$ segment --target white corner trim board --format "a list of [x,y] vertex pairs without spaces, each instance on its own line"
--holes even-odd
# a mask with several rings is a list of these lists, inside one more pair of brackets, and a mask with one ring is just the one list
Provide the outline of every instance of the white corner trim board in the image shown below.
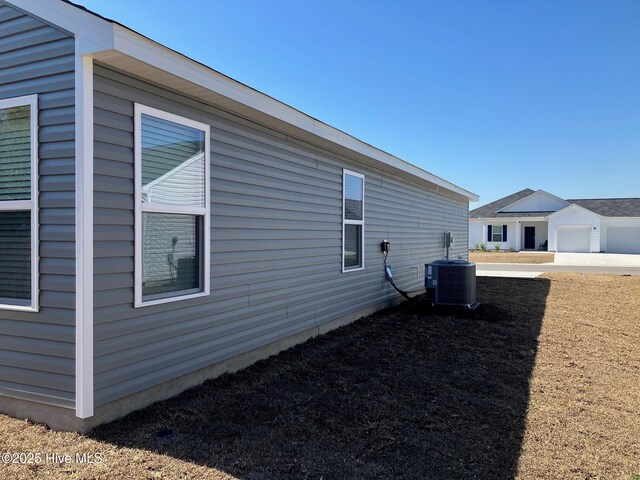
[[76,196],[76,353],[75,375],[76,416],[80,418],[92,417],[94,412],[93,355],[93,212],[93,60],[90,56],[76,55],[75,94],[76,165],[75,176]]

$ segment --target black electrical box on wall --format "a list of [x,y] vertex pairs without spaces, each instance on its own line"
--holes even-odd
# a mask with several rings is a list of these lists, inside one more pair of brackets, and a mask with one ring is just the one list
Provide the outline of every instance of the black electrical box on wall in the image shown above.
[[390,242],[386,240],[383,240],[380,245],[382,253],[388,253],[390,249]]

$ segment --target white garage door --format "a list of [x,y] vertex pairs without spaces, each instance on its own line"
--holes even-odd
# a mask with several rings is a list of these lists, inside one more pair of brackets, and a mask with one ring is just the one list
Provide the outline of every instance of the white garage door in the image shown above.
[[586,253],[590,252],[590,241],[591,227],[559,227],[557,230],[557,252],[573,252]]
[[607,252],[612,253],[640,253],[640,227],[608,227],[607,232]]

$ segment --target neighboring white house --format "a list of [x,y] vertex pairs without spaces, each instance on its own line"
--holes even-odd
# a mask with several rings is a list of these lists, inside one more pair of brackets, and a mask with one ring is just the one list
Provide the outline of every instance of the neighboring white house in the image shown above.
[[479,244],[484,244],[491,250],[498,244],[501,249],[530,250],[545,250],[561,252],[581,252],[640,253],[640,198],[572,199],[562,199],[542,190],[526,189],[470,211],[469,247],[473,248]]

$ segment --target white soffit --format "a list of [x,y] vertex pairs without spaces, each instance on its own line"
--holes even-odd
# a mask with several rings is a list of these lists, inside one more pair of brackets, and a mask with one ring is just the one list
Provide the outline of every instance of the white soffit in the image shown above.
[[313,136],[314,143],[321,139],[340,147],[421,179],[473,201],[480,200],[477,195],[326,124],[181,54],[147,38],[119,24],[112,22],[72,4],[59,0],[10,0],[7,2],[22,9],[74,34],[82,47],[80,54],[89,55],[105,63],[171,88],[182,91],[209,103],[213,103],[240,115],[261,123],[277,120],[279,129],[283,128],[283,123],[295,129],[284,133],[299,134],[303,131]]

